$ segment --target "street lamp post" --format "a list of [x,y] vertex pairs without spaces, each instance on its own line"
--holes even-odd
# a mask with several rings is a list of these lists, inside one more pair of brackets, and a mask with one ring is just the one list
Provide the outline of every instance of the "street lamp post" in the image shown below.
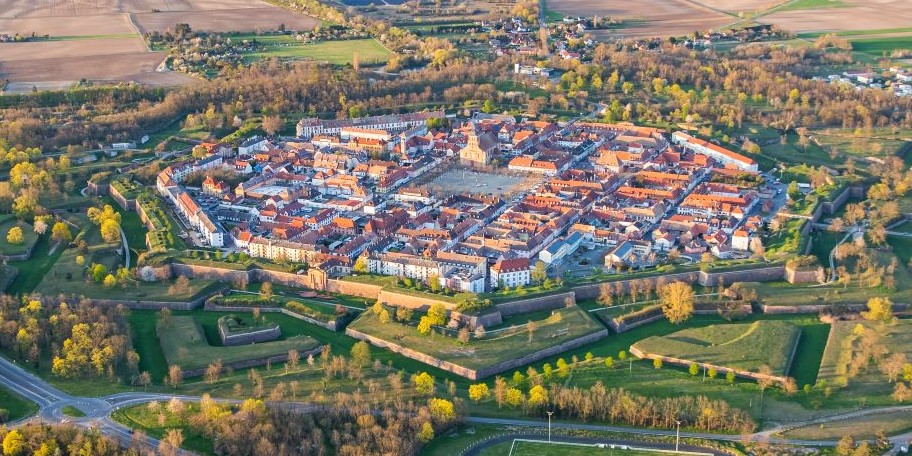
[[680,426],[681,422],[680,420],[676,420],[676,436],[675,453],[679,452],[680,434]]
[[548,441],[551,442],[551,419],[553,412],[554,411],[547,411],[548,419]]

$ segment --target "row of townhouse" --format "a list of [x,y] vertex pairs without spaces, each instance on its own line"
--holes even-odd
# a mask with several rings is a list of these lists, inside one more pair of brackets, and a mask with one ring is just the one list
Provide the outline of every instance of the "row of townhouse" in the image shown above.
[[338,135],[345,129],[353,128],[375,130],[401,131],[425,125],[429,119],[444,119],[447,115],[442,111],[428,111],[403,114],[384,115],[351,119],[327,120],[316,118],[303,118],[296,124],[296,133],[299,138],[310,138],[316,135]]
[[487,258],[473,255],[469,255],[446,251],[440,251],[431,257],[396,252],[376,253],[367,256],[368,269],[371,273],[409,278],[427,283],[431,280],[437,280],[440,286],[451,289],[471,293],[482,293],[489,289],[504,286],[515,287],[528,285],[531,281],[531,271],[529,258],[500,259],[489,267]]
[[672,133],[672,141],[676,144],[683,147],[708,156],[727,167],[731,166],[744,171],[754,172],[758,172],[758,164],[755,160],[704,140],[692,136],[680,131]]

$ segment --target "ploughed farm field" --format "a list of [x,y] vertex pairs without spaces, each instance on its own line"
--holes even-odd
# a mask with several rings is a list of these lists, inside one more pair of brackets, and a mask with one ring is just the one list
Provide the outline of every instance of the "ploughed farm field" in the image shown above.
[[257,0],[100,0],[89,2],[78,0],[0,0],[0,34],[7,33],[50,38],[45,40],[6,44],[0,48],[0,79],[8,80],[7,92],[28,92],[32,87],[58,89],[83,79],[110,82],[137,82],[154,86],[174,86],[188,83],[194,80],[186,75],[158,70],[167,55],[161,52],[152,52],[143,41],[142,34],[154,31],[172,30],[177,23],[187,23],[195,30],[251,32],[261,30],[276,30],[282,23],[288,30],[308,30],[320,23],[315,19]]

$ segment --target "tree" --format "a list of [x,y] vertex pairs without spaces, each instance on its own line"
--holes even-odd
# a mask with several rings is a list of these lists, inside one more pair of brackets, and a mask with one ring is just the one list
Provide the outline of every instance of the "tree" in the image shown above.
[[502,377],[498,376],[495,378],[494,391],[494,396],[499,408],[502,406],[505,401],[505,397],[508,386],[506,380]]
[[545,263],[541,261],[538,261],[531,272],[531,276],[532,280],[538,284],[542,284],[547,278],[547,267]]
[[423,443],[428,443],[435,438],[435,433],[433,428],[430,422],[427,421],[423,423],[418,435],[419,440]]
[[655,358],[653,361],[653,365],[655,369],[661,369],[661,368],[663,364],[662,360],[659,358]]
[[109,243],[116,242],[120,240],[120,226],[118,222],[111,219],[109,219],[102,222],[100,226],[101,235],[104,241]]
[[787,188],[787,194],[790,200],[795,201],[801,198],[802,194],[797,182],[793,180],[790,183]]
[[260,298],[265,301],[271,300],[273,296],[273,288],[271,282],[262,282],[260,290]]
[[836,447],[836,454],[843,456],[851,456],[851,455],[855,448],[855,442],[853,438],[849,435],[844,435],[839,441]]
[[25,439],[19,430],[13,429],[7,433],[3,440],[3,454],[6,456],[18,456],[25,453],[27,451]]
[[363,273],[368,273],[369,269],[369,263],[368,259],[364,255],[360,255],[357,259],[355,263],[352,268],[353,272],[360,273],[365,274]]
[[262,123],[263,130],[270,136],[281,130],[284,125],[284,122],[280,116],[276,115],[271,115],[263,118]]
[[614,288],[612,284],[607,282],[601,284],[599,288],[599,293],[598,302],[605,307],[609,307],[613,305],[614,292]]
[[422,395],[429,396],[434,393],[434,377],[425,372],[422,372],[412,377],[415,388],[417,394]]
[[522,404],[526,400],[523,394],[518,388],[508,388],[505,393],[504,402],[512,407],[517,407]]
[[182,383],[183,379],[183,373],[181,367],[178,365],[171,364],[173,365],[169,365],[168,372],[168,377],[167,379],[170,386],[176,388]]
[[892,303],[890,299],[885,297],[873,297],[868,300],[867,305],[868,311],[861,313],[862,317],[868,320],[872,321],[889,322],[893,320]]
[[6,238],[6,243],[14,245],[20,245],[24,243],[23,230],[19,226],[14,226],[7,231]]
[[363,341],[359,341],[352,346],[351,352],[351,356],[352,362],[362,367],[370,363],[371,355],[370,351],[370,347],[367,342]]
[[485,400],[490,397],[490,393],[488,385],[485,383],[480,383],[476,384],[469,385],[468,393],[469,399],[477,403],[481,401]]
[[677,281],[663,286],[659,291],[659,300],[661,304],[663,313],[670,322],[674,324],[679,324],[690,318],[694,310],[694,293],[691,285],[683,282]]
[[51,239],[57,242],[69,242],[73,239],[71,231],[68,225],[64,222],[56,222],[53,226],[51,232]]
[[614,358],[610,356],[607,356],[604,362],[606,367],[610,369],[614,367]]
[[688,370],[689,372],[692,376],[696,376],[699,372],[699,365],[696,363],[692,362],[689,366]]
[[216,359],[214,362],[209,364],[206,369],[204,376],[206,383],[210,384],[214,384],[218,382],[219,378],[222,368],[222,363],[221,359]]
[[117,280],[115,276],[111,274],[107,274],[104,279],[103,282],[103,286],[107,288],[112,288],[117,284]]
[[432,326],[431,322],[431,318],[425,315],[421,317],[417,326],[417,331],[421,334],[429,334]]
[[296,370],[300,362],[300,353],[294,349],[290,349],[288,352],[287,362],[286,367],[291,370]]
[[733,384],[736,378],[736,375],[734,371],[730,370],[726,372],[726,380],[729,384]]
[[542,406],[546,404],[548,400],[548,392],[543,386],[539,385],[535,385],[530,388],[528,398],[527,404],[532,407],[537,407]]
[[715,368],[710,367],[707,371],[707,376],[711,379],[715,379],[717,375],[717,372]]
[[447,423],[453,420],[456,416],[454,403],[446,399],[433,398],[428,401],[428,407],[432,417],[436,421],[440,423]]
[[482,108],[481,109],[483,113],[488,113],[486,114],[494,113],[497,109],[494,103],[491,99],[487,99],[483,104]]

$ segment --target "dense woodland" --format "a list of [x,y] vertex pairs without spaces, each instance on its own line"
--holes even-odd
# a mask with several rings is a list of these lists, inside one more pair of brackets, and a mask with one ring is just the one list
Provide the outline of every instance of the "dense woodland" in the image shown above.
[[0,428],[0,441],[2,441],[2,450],[4,455],[17,456],[31,455],[40,456],[69,455],[117,456],[131,456],[152,453],[135,448],[123,448],[117,442],[94,431],[78,428],[72,425],[53,426],[43,425],[32,425],[11,430],[4,428]]
[[29,363],[36,368],[40,368],[42,362],[50,358],[52,363],[51,370],[55,375],[68,378],[113,377],[120,373],[136,373],[140,356],[133,350],[126,308],[121,307],[105,307],[92,305],[82,302],[66,302],[50,298],[33,297],[20,299],[3,294],[0,298],[0,348],[9,356]]
[[188,86],[164,94],[159,90],[136,88],[109,90],[79,89],[71,96],[27,95],[6,102],[7,107],[1,113],[0,138],[5,138],[9,144],[50,148],[101,141],[138,138],[143,134],[158,131],[191,114],[207,113],[206,122],[213,128],[230,126],[235,116],[242,118],[296,114],[344,117],[351,113],[370,114],[444,106],[457,107],[468,101],[492,100],[497,107],[535,114],[544,110],[581,110],[590,102],[601,101],[610,105],[605,121],[713,123],[717,129],[731,130],[748,122],[789,131],[799,128],[839,127],[869,131],[875,127],[912,128],[912,99],[896,97],[885,91],[852,89],[811,80],[810,76],[829,65],[848,65],[851,56],[841,51],[789,48],[755,44],[725,55],[674,48],[648,53],[602,44],[596,49],[592,65],[554,59],[547,64],[565,70],[559,84],[543,83],[539,89],[509,96],[495,89],[495,81],[508,79],[512,60],[506,57],[484,62],[455,52],[433,59],[426,68],[393,76],[359,72],[353,69],[337,69],[314,63],[281,63],[274,60],[247,68],[236,69],[211,83]]

